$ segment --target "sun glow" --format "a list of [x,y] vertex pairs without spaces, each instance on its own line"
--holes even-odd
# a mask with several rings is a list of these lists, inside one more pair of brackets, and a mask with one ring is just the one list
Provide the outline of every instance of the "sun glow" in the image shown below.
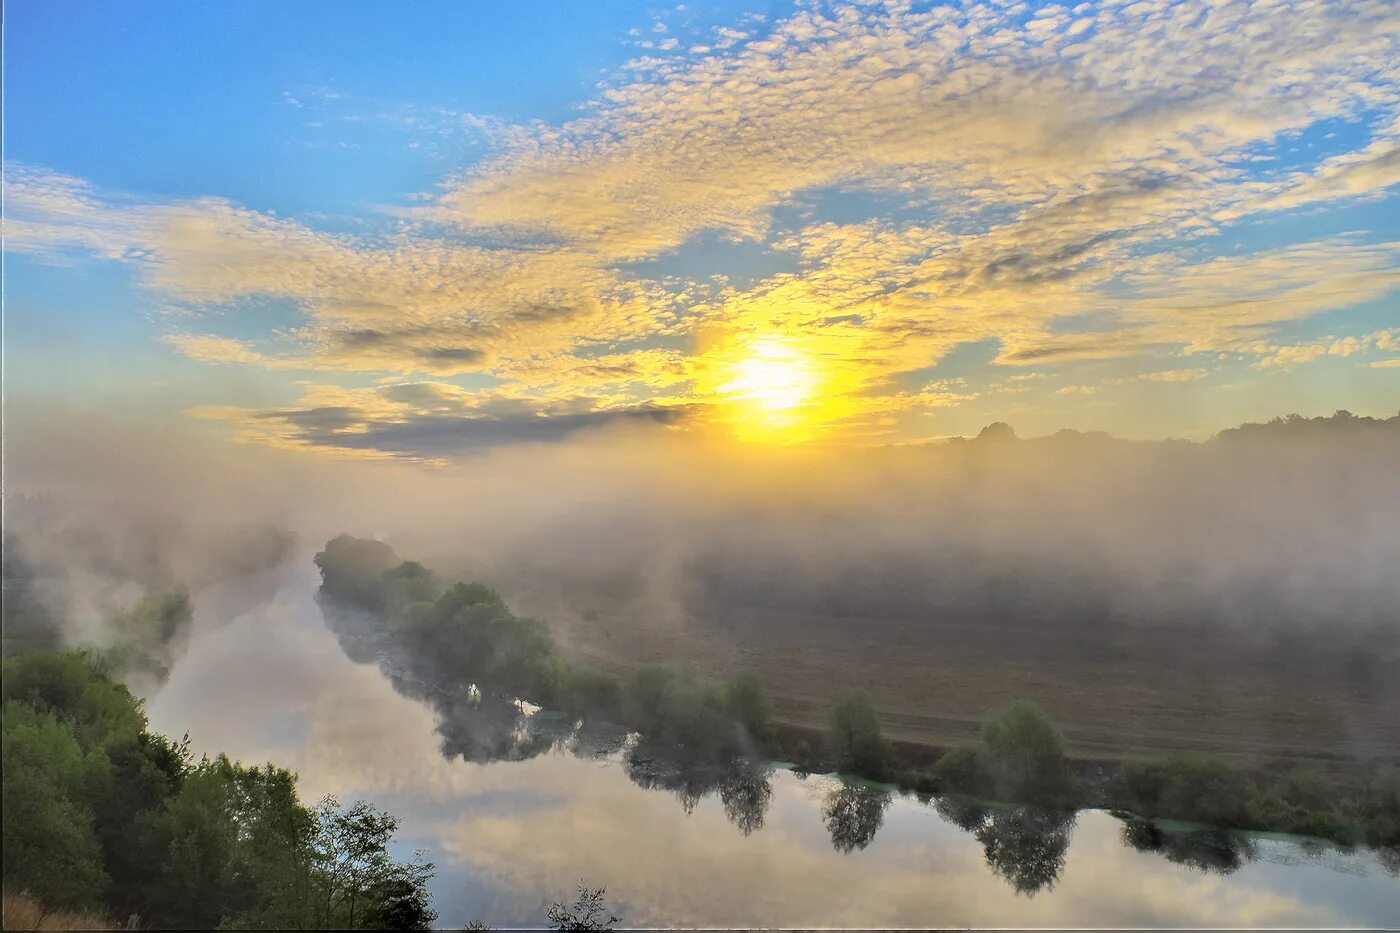
[[749,354],[731,365],[730,378],[718,387],[720,394],[732,401],[748,401],[769,412],[779,412],[800,406],[811,398],[817,381],[810,362],[792,346],[778,338],[765,338],[754,343],[749,349]]
[[826,381],[819,358],[787,335],[767,335],[731,344],[711,357],[713,395],[717,401],[721,419],[731,434],[741,440],[756,442],[789,443],[806,440],[820,432],[819,401]]

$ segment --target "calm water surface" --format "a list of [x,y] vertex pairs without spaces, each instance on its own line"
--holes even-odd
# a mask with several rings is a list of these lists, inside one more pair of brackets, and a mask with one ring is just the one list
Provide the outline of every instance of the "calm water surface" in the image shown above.
[[246,761],[272,760],[298,771],[306,800],[331,792],[345,800],[366,799],[400,817],[405,850],[422,849],[439,870],[432,889],[442,925],[538,926],[550,902],[571,895],[577,880],[606,887],[609,905],[630,925],[731,926],[1391,926],[1400,921],[1400,879],[1382,854],[1277,837],[1171,834],[1090,810],[1072,817],[937,801],[760,766],[703,774],[682,773],[641,753],[624,735],[601,727],[579,733],[557,717],[478,707],[465,695],[440,694],[382,671],[372,649],[333,635],[315,600],[317,580],[308,562],[283,569],[257,585],[202,595],[190,651],[148,706],[154,728],[176,736],[188,730],[197,751],[224,751]]

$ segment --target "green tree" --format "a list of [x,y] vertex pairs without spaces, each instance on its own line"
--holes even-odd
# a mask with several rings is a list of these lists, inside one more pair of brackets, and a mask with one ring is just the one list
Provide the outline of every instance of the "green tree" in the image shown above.
[[114,741],[133,740],[145,729],[147,722],[139,704],[126,687],[110,679],[99,661],[84,651],[66,651],[55,653],[41,653],[5,660],[0,688],[0,701],[22,703],[40,712],[48,712],[72,725],[83,749],[97,748]]
[[212,929],[226,917],[236,915],[247,905],[235,895],[234,851],[238,840],[237,827],[229,817],[233,792],[228,771],[219,761],[205,761],[191,771],[178,791],[159,812],[145,814],[137,824],[137,843],[149,860],[147,880],[140,886],[146,919],[154,925],[192,929]]
[[1050,719],[1035,703],[1018,701],[990,717],[982,725],[983,760],[1000,794],[1014,800],[1051,803],[1066,799],[1073,792],[1073,780],[1069,770],[1063,737]]
[[860,689],[842,691],[833,698],[828,714],[829,736],[839,769],[877,779],[884,777],[888,772],[893,753],[890,743],[884,738],[879,718],[869,693]]
[[742,673],[728,680],[722,687],[722,701],[725,712],[730,719],[742,725],[756,742],[766,745],[772,738],[771,715],[772,711],[771,702],[762,680],[756,673]]
[[393,617],[410,604],[435,601],[441,594],[442,586],[434,573],[419,562],[405,561],[384,573],[382,577],[382,591],[383,609]]
[[316,830],[314,853],[320,887],[318,911],[319,925],[326,928],[375,928],[388,921],[407,924],[406,928],[428,928],[436,915],[428,905],[427,882],[434,874],[434,867],[417,856],[412,862],[396,862],[387,850],[397,826],[397,819],[363,801],[346,808],[329,795],[315,808]]
[[367,609],[380,610],[384,609],[383,575],[399,563],[397,556],[389,546],[377,540],[357,538],[347,534],[341,534],[328,542],[324,550],[316,554],[314,559],[322,575],[322,592],[335,599],[355,604]]
[[89,794],[91,786],[99,781],[106,764],[101,752],[84,752],[70,727],[51,715],[14,702],[6,702],[3,709],[3,845],[3,873],[7,887],[26,890],[49,905],[82,909],[100,905],[109,885],[101,847],[94,826]]

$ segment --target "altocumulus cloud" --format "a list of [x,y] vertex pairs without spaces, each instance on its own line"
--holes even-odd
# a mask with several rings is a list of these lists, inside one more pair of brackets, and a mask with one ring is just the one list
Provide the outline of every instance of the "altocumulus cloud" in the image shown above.
[[[295,414],[206,407],[200,413],[234,420],[249,439],[426,456],[632,418],[675,420],[671,409],[716,401],[687,343],[706,328],[746,336],[777,330],[798,337],[859,403],[847,426],[868,436],[895,413],[955,402],[944,394],[903,391],[898,375],[930,366],[962,343],[996,341],[1000,365],[1061,365],[1074,360],[1231,354],[1267,365],[1286,357],[1294,366],[1341,350],[1282,352],[1275,334],[1285,324],[1387,295],[1400,286],[1400,245],[1360,235],[1329,236],[1212,258],[1210,239],[1242,222],[1347,199],[1382,197],[1400,178],[1400,11],[1388,0],[1280,3],[1146,1],[1032,9],[1012,5],[802,4],[788,18],[650,52],[613,73],[575,121],[511,126],[487,115],[472,118],[494,142],[495,152],[361,237],[331,232],[214,197],[167,201],[99,191],[83,180],[33,166],[7,167],[6,247],[50,260],[85,255],[136,265],[146,286],[198,314],[266,295],[290,300],[305,316],[301,326],[251,339],[190,330],[168,335],[174,349],[204,361],[266,368],[448,377],[477,373],[494,381],[479,403],[515,405],[512,414],[384,411],[381,400],[357,411],[355,426],[318,424],[314,399]],[[791,257],[793,267],[746,286],[641,276],[636,261],[669,255],[714,232]],[[1350,151],[1290,156],[1287,170],[1266,167],[1288,140],[1326,120],[1354,127]],[[869,218],[841,223],[799,208],[826,191],[868,198]],[[1069,316],[1097,322],[1072,333],[1056,325]]]

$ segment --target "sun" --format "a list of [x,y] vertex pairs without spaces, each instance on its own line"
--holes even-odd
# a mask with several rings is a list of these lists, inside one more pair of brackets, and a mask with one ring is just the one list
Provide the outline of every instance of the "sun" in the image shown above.
[[728,426],[731,434],[742,441],[788,443],[806,439],[814,428],[814,407],[820,392],[822,380],[816,361],[793,340],[780,334],[753,338],[732,346],[716,360],[714,394],[720,404],[721,418]]
[[720,394],[730,401],[751,402],[765,411],[780,412],[795,408],[805,403],[812,397],[817,380],[811,364],[797,349],[779,338],[757,339],[747,350],[747,354],[730,364],[727,381],[718,386]]

